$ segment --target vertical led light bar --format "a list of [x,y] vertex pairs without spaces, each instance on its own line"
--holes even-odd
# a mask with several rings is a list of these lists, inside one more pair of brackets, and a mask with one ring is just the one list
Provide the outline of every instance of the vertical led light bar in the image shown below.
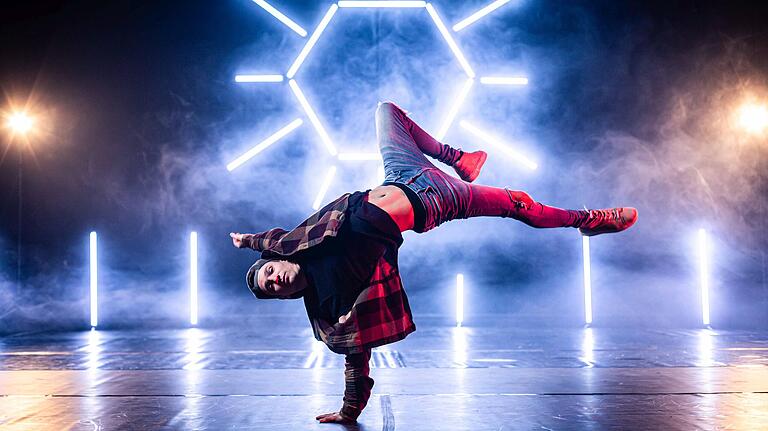
[[700,281],[702,304],[702,321],[703,325],[710,326],[709,288],[709,261],[708,238],[706,230],[702,228],[698,232],[698,247],[700,276]]
[[456,326],[461,327],[463,322],[464,316],[464,278],[463,274],[457,274],[456,283]]
[[98,260],[97,251],[97,234],[95,231],[90,233],[90,309],[90,323],[92,328],[96,327],[98,323],[98,319],[97,282],[97,264]]
[[195,326],[198,322],[198,239],[197,232],[190,232],[190,323]]
[[585,323],[590,326],[592,322],[592,299],[591,276],[590,247],[589,249],[589,237],[583,235],[582,239],[583,261],[584,287],[585,317]]

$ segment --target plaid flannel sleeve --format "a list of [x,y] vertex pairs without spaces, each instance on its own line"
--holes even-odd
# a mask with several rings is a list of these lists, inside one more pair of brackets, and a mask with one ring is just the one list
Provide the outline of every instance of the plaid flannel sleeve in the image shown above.
[[366,405],[370,396],[374,381],[369,375],[370,370],[369,366],[369,362],[371,355],[371,349],[366,349],[361,353],[345,355],[345,389],[341,414],[347,417],[356,420]]
[[243,234],[243,244],[241,248],[250,248],[259,251],[263,251],[274,241],[276,241],[283,237],[287,232],[283,229],[279,228],[274,228],[267,231],[253,234]]

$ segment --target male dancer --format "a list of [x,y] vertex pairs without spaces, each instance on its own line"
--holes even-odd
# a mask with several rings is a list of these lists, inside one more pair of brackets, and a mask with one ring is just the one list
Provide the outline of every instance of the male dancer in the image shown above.
[[[437,141],[408,117],[406,112],[391,102],[380,103],[375,114],[377,137],[386,175],[384,183],[374,189],[343,195],[314,214],[290,232],[277,228],[255,234],[230,233],[233,243],[237,247],[262,251],[261,258],[252,265],[246,276],[247,286],[258,299],[303,299],[316,339],[323,341],[334,352],[345,355],[345,390],[341,411],[316,416],[320,422],[354,423],[367,403],[374,382],[369,376],[369,361],[372,348],[400,340],[416,329],[398,271],[397,254],[404,231],[426,232],[449,220],[483,216],[515,218],[535,228],[574,227],[586,236],[622,231],[633,225],[638,217],[636,209],[630,207],[595,210],[569,210],[548,206],[535,201],[526,192],[473,184],[487,156],[483,151],[467,153]],[[425,154],[453,167],[462,180],[447,175],[426,159]]]

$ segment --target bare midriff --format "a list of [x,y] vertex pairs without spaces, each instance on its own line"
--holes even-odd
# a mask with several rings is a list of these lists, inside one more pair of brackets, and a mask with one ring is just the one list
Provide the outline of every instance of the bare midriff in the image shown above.
[[379,186],[369,191],[368,202],[380,208],[389,214],[398,226],[401,232],[412,229],[414,225],[414,213],[412,205],[404,192],[396,186],[388,185],[384,186]]

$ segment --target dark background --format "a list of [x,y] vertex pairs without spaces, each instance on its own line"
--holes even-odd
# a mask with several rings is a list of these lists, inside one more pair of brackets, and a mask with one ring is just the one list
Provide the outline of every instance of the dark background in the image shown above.
[[[71,1],[39,2],[4,9],[0,19],[0,84],[4,95],[3,112],[25,106],[39,121],[26,147],[3,130],[0,179],[0,332],[88,326],[88,232],[99,232],[101,326],[184,326],[187,314],[188,234],[195,229],[200,235],[202,325],[234,322],[251,313],[303,313],[300,302],[257,302],[244,286],[243,275],[256,255],[230,247],[228,231],[262,231],[274,226],[293,227],[309,214],[320,181],[331,162],[340,168],[325,201],[345,192],[375,186],[376,162],[337,162],[329,156],[286,83],[240,84],[234,82],[235,73],[285,73],[306,41],[250,1]],[[735,126],[734,115],[744,102],[768,103],[768,39],[766,7],[747,2],[641,2],[585,1],[556,2],[516,0],[454,35],[478,76],[525,75],[531,80],[527,87],[492,87],[476,82],[444,141],[469,150],[485,147],[457,125],[461,118],[479,124],[540,163],[533,172],[493,148],[479,183],[524,190],[541,202],[567,208],[637,206],[641,219],[630,231],[591,240],[595,325],[695,327],[701,324],[695,240],[697,228],[706,227],[712,236],[712,322],[715,327],[768,326],[768,287],[766,283],[766,135],[749,135]],[[453,285],[457,271],[467,276],[467,325],[504,313],[518,317],[521,326],[536,324],[579,325],[583,319],[581,239],[574,229],[535,230],[513,220],[475,219],[451,223],[421,236],[408,231],[401,252],[401,270],[416,318],[432,315],[451,321],[454,307]],[[339,10],[296,78],[341,151],[376,151],[373,114],[378,100],[394,100],[429,131],[436,132],[464,75],[425,10]],[[295,118],[306,120],[298,130],[230,174],[224,165]],[[311,33],[332,2],[274,1],[274,5]],[[486,1],[435,1],[448,27],[486,5]],[[18,152],[23,149],[22,282],[17,284]]]

